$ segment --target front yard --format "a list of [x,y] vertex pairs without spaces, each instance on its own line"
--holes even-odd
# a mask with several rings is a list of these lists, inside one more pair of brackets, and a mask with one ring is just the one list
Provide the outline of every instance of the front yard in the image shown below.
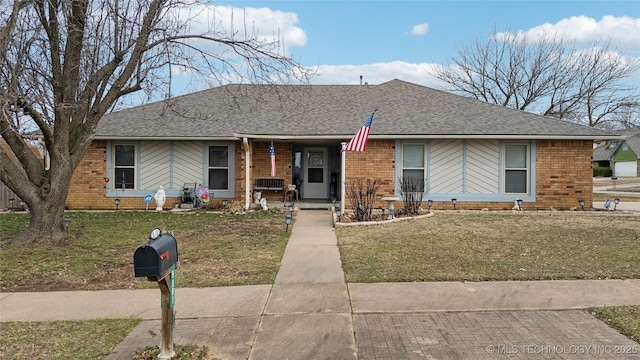
[[[640,217],[598,212],[512,213],[442,212],[433,217],[394,224],[336,228],[347,282],[449,281],[640,278]],[[121,211],[117,212],[70,212],[71,224],[67,240],[60,244],[29,244],[3,245],[0,251],[0,288],[3,292],[20,291],[93,290],[156,287],[154,283],[133,276],[133,251],[145,241],[152,227],[175,231],[181,265],[176,273],[178,287],[195,287],[273,283],[290,233],[285,233],[283,215],[278,212],[258,212],[246,215],[227,215],[204,212],[181,214]],[[93,321],[0,323],[0,358],[12,359],[33,358],[100,358],[121,341],[139,320],[104,320]],[[627,307],[588,309],[593,314],[636,341],[640,341],[640,305]],[[28,224],[27,214],[0,213],[0,241],[13,237]],[[202,349],[190,349],[182,352],[196,353]],[[200,359],[205,357],[187,356],[182,359]],[[111,336],[102,336],[107,327]]]
[[336,228],[347,282],[456,281],[582,279],[640,278],[640,217],[611,215],[598,212],[557,212],[549,213],[517,212],[492,213],[474,212],[452,213],[441,212],[430,218],[424,218],[392,225]]

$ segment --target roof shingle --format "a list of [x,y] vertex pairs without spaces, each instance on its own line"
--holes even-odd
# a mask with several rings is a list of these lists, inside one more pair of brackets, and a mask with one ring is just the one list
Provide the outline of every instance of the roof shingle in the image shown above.
[[596,129],[552,118],[487,103],[396,79],[379,85],[227,85],[173,98],[168,101],[148,104],[108,114],[99,123],[96,133],[96,138],[234,138],[241,134],[251,137],[295,137],[350,138],[373,111],[377,109],[370,136],[374,138],[414,137],[419,138],[439,137],[548,138],[586,138],[593,139],[616,138],[613,134]]

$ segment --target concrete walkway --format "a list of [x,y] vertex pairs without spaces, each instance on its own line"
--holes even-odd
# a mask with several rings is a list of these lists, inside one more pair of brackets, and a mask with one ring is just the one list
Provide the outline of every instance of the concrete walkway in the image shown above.
[[[330,211],[303,210],[296,213],[296,220],[274,285],[204,288],[177,288],[176,295],[177,322],[174,331],[174,343],[207,345],[211,359],[498,359],[502,358],[621,359],[640,357],[640,346],[582,310],[587,307],[640,304],[640,280],[488,282],[468,282],[345,284]],[[0,321],[30,321],[103,318],[140,318],[145,319],[104,359],[111,360],[130,360],[134,351],[160,344],[160,295],[158,289],[30,293],[0,293]]]

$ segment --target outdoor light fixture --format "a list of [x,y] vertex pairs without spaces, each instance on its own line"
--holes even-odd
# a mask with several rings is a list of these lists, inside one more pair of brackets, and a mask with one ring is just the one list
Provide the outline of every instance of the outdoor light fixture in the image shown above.
[[116,210],[120,209],[119,208],[120,203],[120,199],[118,198],[117,197],[114,201],[116,206]]
[[457,202],[457,200],[458,199],[454,198],[452,199],[451,200],[452,203],[455,211],[456,208]]
[[614,211],[615,211],[618,204],[619,204],[620,200],[619,198],[615,198],[614,201]]
[[290,215],[286,215],[285,218],[286,229],[285,232],[288,232],[288,228],[291,223],[292,219],[292,216]]
[[433,200],[428,200],[427,202],[429,212],[433,204]]
[[21,199],[20,204],[21,211],[22,211],[26,210],[24,208],[25,205],[24,200],[23,202]]
[[578,202],[581,207],[581,210],[584,211],[585,200],[583,199],[579,199]]
[[71,220],[70,218],[64,218],[63,220],[63,224],[65,232],[69,233],[68,232]]
[[225,209],[226,208],[228,204],[228,200],[227,199],[223,199],[222,201],[222,205]]
[[9,198],[9,202],[11,210],[14,206],[15,198]]
[[611,177],[611,179],[613,182],[613,190],[616,190],[617,177]]
[[518,210],[522,210],[522,206],[523,200],[518,198],[517,200],[516,198],[517,207],[518,205]]
[[294,206],[293,204],[289,204],[287,208],[290,213],[292,214],[293,210],[294,210]]
[[336,215],[338,220],[340,219],[341,214],[341,210],[339,206],[337,206],[335,210]]

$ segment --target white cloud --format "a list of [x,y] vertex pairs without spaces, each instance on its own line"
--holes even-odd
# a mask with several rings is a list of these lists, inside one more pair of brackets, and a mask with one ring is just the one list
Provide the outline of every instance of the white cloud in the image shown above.
[[611,41],[612,46],[621,48],[621,50],[636,51],[640,51],[640,18],[634,18],[626,16],[617,17],[613,16],[604,16],[600,21],[586,16],[576,16],[561,20],[554,24],[547,23],[537,26],[525,31],[519,31],[515,34],[503,33],[498,33],[494,35],[498,38],[516,35],[524,38],[528,41],[533,42],[537,41],[546,35],[557,35],[559,39],[579,43],[589,43],[607,41]]
[[198,5],[181,8],[178,17],[183,21],[187,21],[188,27],[185,32],[196,34],[202,34],[207,33],[217,35],[221,37],[234,34],[235,38],[256,38],[267,42],[282,40],[286,48],[294,46],[303,46],[308,42],[305,32],[297,26],[298,20],[297,14],[290,12],[277,11],[266,8],[235,8],[231,6]]
[[429,27],[428,23],[422,23],[420,24],[414,25],[410,33],[410,34],[415,35],[424,35],[429,31]]
[[330,84],[334,85],[351,84],[356,85],[360,83],[360,76],[363,75],[363,81],[372,85],[386,82],[394,79],[398,79],[435,88],[442,86],[440,82],[431,75],[438,64],[420,63],[409,63],[401,61],[394,61],[392,62],[367,64],[361,65],[327,65],[319,66],[318,72],[318,76],[310,81],[314,84]]

